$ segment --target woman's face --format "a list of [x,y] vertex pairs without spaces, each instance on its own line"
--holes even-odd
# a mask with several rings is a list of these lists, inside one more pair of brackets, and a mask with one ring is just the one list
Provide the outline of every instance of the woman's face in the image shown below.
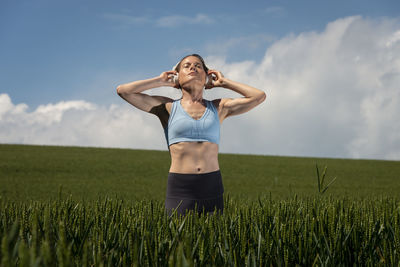
[[188,83],[192,83],[200,85],[203,87],[205,85],[206,75],[203,65],[200,59],[194,56],[189,56],[182,60],[179,71],[179,83],[183,86]]

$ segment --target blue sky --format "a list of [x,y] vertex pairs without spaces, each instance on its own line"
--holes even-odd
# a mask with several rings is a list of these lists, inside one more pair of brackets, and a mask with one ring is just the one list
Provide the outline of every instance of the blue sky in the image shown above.
[[[60,110],[79,110],[79,104],[71,108],[68,103],[84,103],[85,107],[112,109],[113,105],[125,105],[115,92],[115,88],[118,84],[135,80],[153,77],[170,68],[184,55],[195,52],[201,54],[214,66],[219,66],[224,73],[231,73],[233,78],[238,69],[248,63],[255,69],[261,69],[269,53],[276,51],[281,56],[282,46],[295,50],[294,44],[302,38],[313,41],[315,36],[322,38],[329,33],[336,39],[334,32],[330,32],[328,25],[342,25],[340,21],[352,17],[358,18],[347,22],[355,27],[346,27],[356,33],[379,31],[385,33],[385,38],[392,38],[397,47],[391,45],[397,60],[398,52],[396,35],[399,23],[400,1],[236,1],[31,1],[1,0],[0,8],[0,93],[9,97],[10,107],[15,108],[20,104],[26,116],[36,114],[39,107],[54,107],[66,103]],[[227,152],[315,156],[386,158],[384,151],[357,154],[348,152],[350,143],[341,150],[335,151],[340,139],[325,151],[294,147],[281,150],[257,150],[258,145],[254,143],[254,148],[231,148],[227,145],[221,149]],[[25,136],[15,139],[0,136],[0,142],[57,144],[84,145],[84,141],[67,141],[58,138],[48,142]],[[88,144],[96,146],[122,146],[137,148],[163,149],[163,144],[153,147],[119,143],[105,142]],[[400,159],[400,141],[395,137],[395,150],[389,158]],[[351,47],[356,44],[357,40],[345,42]],[[289,61],[303,55],[300,50]],[[10,125],[3,124],[3,128],[10,132]],[[53,126],[42,131],[55,131]],[[268,78],[262,85],[271,82]],[[397,73],[397,69],[387,71]],[[148,131],[158,131],[153,127]],[[268,92],[269,88],[260,88]],[[377,35],[376,43],[381,37]],[[344,131],[343,136],[350,133]]]
[[[14,102],[25,102],[32,107],[45,103],[63,100],[81,99],[105,103],[118,101],[112,89],[120,81],[117,76],[97,92],[86,87],[105,73],[131,72],[134,77],[144,77],[157,74],[175,63],[182,55],[194,51],[206,56],[214,52],[208,46],[216,46],[234,38],[258,36],[265,38],[255,48],[244,42],[234,44],[224,52],[228,61],[261,60],[266,49],[273,41],[289,34],[312,31],[321,31],[327,23],[338,18],[354,15],[360,15],[368,17],[393,16],[400,14],[400,1],[394,1],[352,1],[166,1],[15,1],[3,0],[0,5],[0,16],[1,54],[0,70],[2,74],[0,80],[1,91],[10,95]],[[206,18],[198,19],[203,14]],[[173,16],[177,16],[175,24]]]

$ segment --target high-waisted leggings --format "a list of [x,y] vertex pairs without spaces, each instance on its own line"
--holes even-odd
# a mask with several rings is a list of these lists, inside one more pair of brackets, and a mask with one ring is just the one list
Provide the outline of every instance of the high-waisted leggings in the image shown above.
[[198,213],[212,213],[215,211],[222,213],[223,211],[223,193],[224,191],[222,181],[222,177],[220,171],[209,172],[211,173],[191,174],[169,173],[168,177],[167,190],[165,205],[166,210],[168,214],[172,214],[175,209],[178,214],[184,215],[187,211],[192,210]]

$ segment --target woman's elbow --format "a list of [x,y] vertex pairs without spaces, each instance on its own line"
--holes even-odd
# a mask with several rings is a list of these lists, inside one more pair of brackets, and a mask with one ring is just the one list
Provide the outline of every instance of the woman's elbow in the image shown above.
[[122,85],[118,85],[116,89],[117,94],[121,96],[123,93]]
[[264,91],[260,91],[260,93],[257,97],[257,101],[259,104],[265,101],[266,97],[266,93]]

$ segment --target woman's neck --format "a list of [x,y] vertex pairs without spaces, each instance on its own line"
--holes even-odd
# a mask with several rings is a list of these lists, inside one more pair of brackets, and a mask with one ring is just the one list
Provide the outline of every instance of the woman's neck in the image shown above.
[[203,89],[199,90],[192,90],[182,89],[182,98],[184,101],[197,102],[202,102],[203,100]]

